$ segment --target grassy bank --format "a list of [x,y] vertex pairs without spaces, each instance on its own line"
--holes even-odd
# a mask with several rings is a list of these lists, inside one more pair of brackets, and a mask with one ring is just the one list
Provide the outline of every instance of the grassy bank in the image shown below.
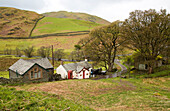
[[163,65],[163,66],[155,68],[154,71],[154,73],[150,74],[148,74],[148,71],[142,71],[134,70],[129,72],[125,74],[122,74],[128,77],[137,78],[154,78],[159,77],[170,76],[170,65]]
[[67,100],[72,101],[73,101],[77,104],[80,104],[91,108],[97,110],[106,110],[110,111],[117,110],[123,111],[121,110],[136,110],[140,111],[157,110],[169,110],[170,106],[169,104],[170,96],[170,92],[169,94],[170,88],[170,80],[169,76],[165,76],[167,77],[152,78],[146,79],[127,79],[115,78],[96,80],[98,81],[90,80],[69,80],[52,82],[33,84],[25,84],[22,86],[13,86],[18,90],[35,91],[42,92],[46,92],[52,94],[56,94],[62,97]]

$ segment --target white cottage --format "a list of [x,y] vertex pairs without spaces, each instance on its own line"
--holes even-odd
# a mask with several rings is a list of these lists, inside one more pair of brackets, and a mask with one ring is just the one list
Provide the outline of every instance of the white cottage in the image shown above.
[[81,61],[83,62],[73,63],[61,65],[56,69],[57,74],[61,74],[61,78],[64,79],[85,79],[90,77],[91,70],[92,68],[91,64],[90,64],[86,61]]

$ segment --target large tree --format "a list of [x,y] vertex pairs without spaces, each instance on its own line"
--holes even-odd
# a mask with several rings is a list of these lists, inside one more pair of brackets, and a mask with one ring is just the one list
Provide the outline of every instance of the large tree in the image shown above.
[[120,28],[122,23],[118,21],[116,21],[110,25],[97,28],[91,31],[88,38],[85,41],[84,39],[82,45],[85,46],[85,55],[89,57],[93,60],[101,63],[101,61],[104,67],[105,67],[108,72],[112,71],[114,67],[114,62],[116,55],[117,49],[120,45],[121,43],[119,42],[120,38]]
[[155,60],[158,55],[161,54],[162,50],[163,52],[166,46],[167,47],[169,36],[170,38],[170,28],[169,30],[170,22],[170,15],[168,14],[167,14],[166,10],[160,10],[160,12],[156,12],[156,10],[152,9],[144,11],[137,10],[133,12],[131,12],[129,18],[124,21],[122,33],[124,39],[127,40],[127,47],[136,51],[137,51],[144,60],[145,61],[151,61]]

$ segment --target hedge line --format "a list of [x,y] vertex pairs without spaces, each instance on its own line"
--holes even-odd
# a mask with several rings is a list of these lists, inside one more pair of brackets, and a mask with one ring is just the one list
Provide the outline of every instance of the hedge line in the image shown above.
[[90,31],[73,31],[75,32],[70,32],[60,33],[48,34],[36,36],[28,37],[0,37],[0,39],[31,39],[42,38],[50,36],[69,36],[82,35],[89,34]]

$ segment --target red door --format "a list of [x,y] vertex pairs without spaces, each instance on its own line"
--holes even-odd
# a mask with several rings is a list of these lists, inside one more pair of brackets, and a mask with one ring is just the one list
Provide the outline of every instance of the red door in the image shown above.
[[68,71],[68,79],[72,79],[72,71]]
[[83,79],[85,79],[85,71],[83,71]]

